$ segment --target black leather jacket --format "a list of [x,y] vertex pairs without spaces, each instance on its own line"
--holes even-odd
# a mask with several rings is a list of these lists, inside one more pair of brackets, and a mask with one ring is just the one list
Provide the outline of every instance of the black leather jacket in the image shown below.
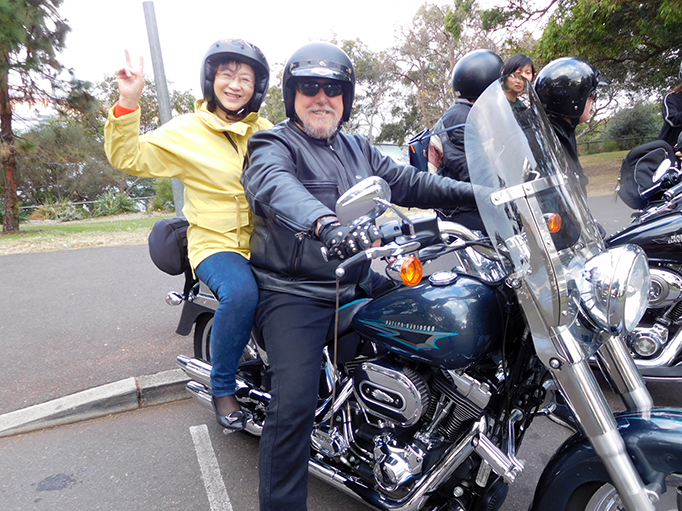
[[[339,133],[327,141],[310,138],[293,121],[287,120],[270,130],[261,131],[250,138],[248,155],[245,160],[242,183],[254,214],[254,229],[251,239],[251,265],[260,287],[264,289],[311,297],[331,302],[335,300],[335,269],[340,261],[325,262],[321,254],[322,243],[314,234],[317,218],[334,214],[335,204],[339,196],[357,182],[372,175],[380,176],[387,181],[391,189],[393,203],[406,207],[431,208],[444,205],[454,206],[460,203],[474,204],[472,185],[418,171],[415,167],[400,165],[371,146],[368,140],[358,135]],[[355,298],[360,290],[371,293],[371,276],[368,262],[364,267],[348,273],[342,282],[341,302],[345,303]]]

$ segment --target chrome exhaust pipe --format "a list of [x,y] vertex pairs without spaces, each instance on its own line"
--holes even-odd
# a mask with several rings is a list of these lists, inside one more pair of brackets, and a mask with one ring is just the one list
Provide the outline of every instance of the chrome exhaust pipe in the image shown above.
[[211,365],[201,360],[180,355],[176,359],[176,363],[187,375],[191,379],[199,382],[209,389],[211,388],[210,376],[211,374]]
[[474,444],[479,437],[483,435],[485,428],[485,418],[473,425],[469,432],[458,445],[452,446],[440,462],[432,471],[421,478],[410,493],[401,499],[392,499],[354,478],[350,478],[342,472],[316,459],[309,459],[309,469],[311,474],[332,486],[364,503],[385,511],[419,511],[434,490],[450,478],[453,472],[471,455],[475,448]]

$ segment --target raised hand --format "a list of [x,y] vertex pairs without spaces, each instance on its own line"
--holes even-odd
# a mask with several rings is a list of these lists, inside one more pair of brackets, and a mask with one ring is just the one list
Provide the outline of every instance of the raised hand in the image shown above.
[[125,49],[126,66],[117,72],[117,81],[119,89],[119,103],[123,108],[133,109],[137,108],[141,97],[144,85],[143,66],[143,58],[140,56],[139,65],[135,70],[132,66],[129,52]]

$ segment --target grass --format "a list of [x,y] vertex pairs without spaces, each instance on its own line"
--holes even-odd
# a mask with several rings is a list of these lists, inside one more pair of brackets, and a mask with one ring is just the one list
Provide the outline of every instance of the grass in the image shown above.
[[580,160],[586,175],[589,179],[588,190],[588,196],[594,196],[613,195],[617,182],[621,164],[628,151],[616,151],[618,152],[602,153],[581,156]]
[[21,224],[19,233],[0,236],[0,256],[14,254],[99,247],[104,246],[145,244],[154,223],[160,219],[175,216],[172,214],[164,213],[151,215],[139,214],[100,218],[91,220],[68,222],[41,222]]

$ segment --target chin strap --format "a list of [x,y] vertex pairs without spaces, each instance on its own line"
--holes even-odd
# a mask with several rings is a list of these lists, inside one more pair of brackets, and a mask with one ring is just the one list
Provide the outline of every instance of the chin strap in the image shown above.
[[247,107],[249,103],[240,109],[236,111],[227,109],[222,104],[217,97],[214,100],[218,108],[219,108],[229,116],[237,117],[238,119],[242,119],[248,115]]

